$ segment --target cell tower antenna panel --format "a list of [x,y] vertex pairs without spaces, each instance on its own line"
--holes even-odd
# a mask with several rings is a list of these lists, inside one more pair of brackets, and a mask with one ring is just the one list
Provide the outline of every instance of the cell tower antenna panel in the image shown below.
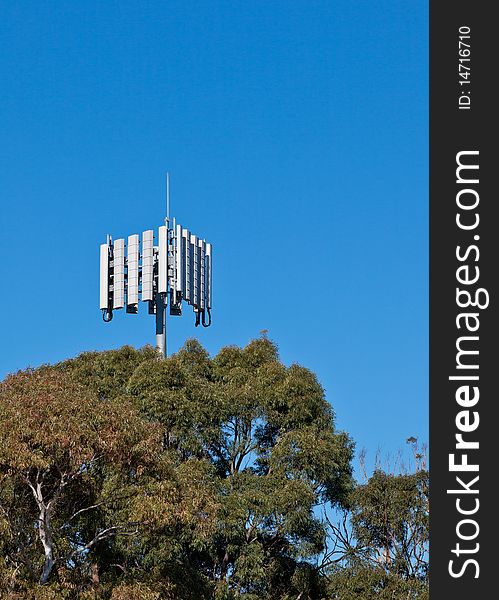
[[158,267],[158,292],[167,294],[168,289],[168,231],[166,226],[159,226]]
[[113,309],[120,309],[124,307],[125,303],[125,244],[124,239],[118,239],[114,241],[113,264],[114,275],[113,282]]
[[138,234],[133,234],[128,237],[127,271],[127,304],[129,312],[136,312],[139,299],[139,238]]
[[141,301],[152,301],[154,298],[154,234],[153,230],[148,230],[142,233],[142,288]]
[[109,307],[109,288],[110,270],[109,247],[108,243],[100,245],[100,310],[107,310]]
[[196,316],[195,324],[207,327],[211,324],[212,292],[212,245],[183,227],[174,219],[170,228],[170,177],[166,173],[166,213],[165,224],[158,227],[157,246],[154,245],[154,230],[147,230],[143,232],[140,239],[138,233],[128,236],[126,245],[124,239],[112,240],[111,236],[107,236],[107,242],[100,245],[100,289],[99,306],[102,312],[104,321],[109,322],[113,316],[113,311],[126,307],[126,313],[138,313],[139,295],[142,302],[148,302],[148,312],[156,316],[156,346],[161,355],[166,356],[166,307],[170,298],[170,315],[182,316],[182,301],[191,306]]
[[184,277],[183,266],[183,252],[184,252],[182,240],[182,228],[180,224],[176,224],[175,233],[175,260],[176,280],[176,284],[175,291],[178,293],[182,293],[183,289],[183,281]]
[[205,289],[206,297],[207,309],[211,309],[212,305],[212,271],[211,267],[212,255],[212,246],[209,242],[206,245],[205,271],[206,283],[206,291]]
[[183,231],[183,245],[185,248],[185,272],[185,299],[189,304],[192,299],[192,284],[191,279],[192,267],[192,263],[191,256],[192,256],[190,240],[190,233],[187,229]]
[[197,236],[191,234],[191,250],[193,258],[192,259],[193,263],[192,278],[193,301],[194,309],[198,308],[199,302],[199,264],[198,241]]

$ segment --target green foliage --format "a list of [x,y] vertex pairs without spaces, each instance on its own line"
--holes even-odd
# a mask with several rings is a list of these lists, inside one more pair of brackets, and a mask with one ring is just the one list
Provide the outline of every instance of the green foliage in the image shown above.
[[225,347],[212,361],[196,341],[191,341],[176,355],[166,361],[143,361],[130,378],[128,391],[146,420],[161,423],[164,428],[164,450],[180,465],[193,459],[211,466],[215,492],[216,516],[208,546],[197,541],[198,547],[192,551],[191,560],[201,561],[201,570],[214,585],[217,597],[275,597],[267,573],[276,561],[286,559],[290,565],[290,577],[301,563],[317,556],[324,546],[324,529],[313,509],[319,502],[341,503],[351,489],[350,464],[352,445],[348,437],[335,431],[332,412],[314,375],[297,364],[287,368],[279,362],[276,347],[266,339],[252,341],[245,349]]
[[142,350],[137,350],[130,346],[125,346],[119,349],[103,352],[90,352],[81,354],[77,358],[68,360],[57,365],[62,370],[68,374],[74,380],[79,382],[95,392],[100,399],[106,399],[110,400],[125,393],[126,387],[131,376],[135,370],[142,362],[157,358],[157,352],[150,346],[145,346]]
[[429,600],[428,582],[415,579],[406,579],[389,572],[379,566],[371,566],[367,564],[336,569],[330,574],[327,595],[328,600]]
[[[0,386],[0,504],[2,519],[4,559],[13,576],[46,584],[57,567],[69,568],[79,577],[87,569],[92,553],[110,537],[134,529],[133,522],[118,522],[113,513],[139,483],[139,473],[147,468],[160,446],[160,429],[158,425],[143,421],[130,401],[124,398],[99,399],[94,390],[73,379],[67,372],[56,367],[43,367],[37,370],[29,370],[7,377]],[[115,486],[110,485],[111,481],[120,482]]]
[[[369,488],[355,488],[351,475],[352,443],[347,434],[335,430],[333,413],[314,374],[299,365],[285,366],[279,360],[276,345],[262,337],[244,347],[225,347],[212,359],[196,340],[189,340],[177,354],[163,361],[150,346],[138,351],[130,347],[102,353],[86,353],[65,362],[13,374],[0,383],[0,597],[44,599],[61,598],[227,600],[276,600],[336,598],[334,588],[348,572],[334,573],[318,564],[326,551],[327,529],[318,507],[352,507],[352,524],[360,544],[383,548],[383,522],[372,507],[394,483],[377,474]],[[399,542],[406,522],[414,518],[414,490],[408,483],[391,497],[390,526]],[[408,574],[399,569],[393,576],[408,580]]]
[[399,575],[406,579],[411,578],[425,579],[427,572],[427,548],[429,533],[428,488],[428,471],[421,470],[413,474],[391,475],[377,469],[366,484],[357,487],[352,515],[353,532],[358,541],[378,563],[382,561],[391,573]]
[[332,544],[323,559],[323,571],[328,574],[328,598],[342,600],[369,599],[428,600],[428,545],[429,537],[428,472],[420,466],[412,473],[390,474],[378,468],[364,484],[356,486],[351,498],[350,513],[344,515],[343,524],[335,525],[330,521],[329,540]]

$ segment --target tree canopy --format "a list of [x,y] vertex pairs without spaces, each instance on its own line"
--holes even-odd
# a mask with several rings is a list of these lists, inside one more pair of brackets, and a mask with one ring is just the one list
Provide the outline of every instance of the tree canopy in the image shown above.
[[[407,564],[401,558],[409,522],[424,536],[426,506],[419,506],[417,482],[374,475],[368,486],[355,486],[352,476],[353,443],[347,434],[336,429],[333,412],[313,372],[296,364],[285,366],[279,359],[276,346],[263,336],[244,347],[225,347],[212,359],[197,341],[190,339],[178,353],[163,361],[151,347],[82,354],[71,360],[9,375],[0,385],[0,591],[4,598],[62,598],[227,600],[344,598],[332,594],[344,578],[368,569],[370,578],[381,575],[369,561],[325,562],[331,530],[323,511],[350,510],[352,531],[363,548],[372,548],[370,559],[387,551],[392,559],[384,573],[396,582],[425,579],[415,554]],[[386,538],[386,523],[371,508],[387,499],[391,534]]]

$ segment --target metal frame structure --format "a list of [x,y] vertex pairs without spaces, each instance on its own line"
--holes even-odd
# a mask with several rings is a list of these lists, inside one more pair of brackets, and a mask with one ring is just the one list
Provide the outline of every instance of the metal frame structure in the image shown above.
[[211,244],[193,234],[176,222],[175,217],[170,228],[169,209],[169,179],[167,175],[167,215],[164,225],[159,227],[155,246],[153,230],[143,231],[141,241],[138,234],[129,235],[126,244],[124,239],[113,240],[108,234],[106,243],[100,245],[100,307],[104,322],[110,322],[113,317],[113,311],[126,308],[126,313],[138,314],[139,299],[148,303],[148,312],[156,316],[156,347],[162,356],[166,358],[166,310],[169,304],[171,316],[182,316],[182,301],[193,307],[196,327],[200,325],[207,327],[211,325],[212,291],[212,264],[213,250]]

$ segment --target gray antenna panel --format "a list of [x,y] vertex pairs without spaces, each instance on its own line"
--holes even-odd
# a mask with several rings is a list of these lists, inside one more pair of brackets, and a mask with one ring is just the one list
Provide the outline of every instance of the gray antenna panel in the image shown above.
[[154,277],[154,234],[153,230],[148,230],[142,233],[142,292],[141,297],[142,301],[152,301],[154,297],[153,287]]
[[199,299],[199,308],[203,310],[206,308],[205,299],[205,254],[206,242],[203,240],[199,240],[198,243],[199,265],[198,277]]
[[158,262],[158,293],[167,293],[168,289],[168,243],[167,226],[159,226],[159,239]]
[[209,243],[206,244],[205,269],[205,287],[206,307],[211,310],[212,304],[212,245]]
[[190,242],[192,257],[192,297],[191,302],[196,309],[199,305],[199,256],[198,239],[196,235],[191,235],[191,244]]
[[110,265],[109,248],[109,244],[100,244],[100,309],[108,309],[109,295]]
[[176,281],[176,285],[175,292],[183,292],[183,285],[184,275],[182,266],[183,264],[183,255],[182,232],[182,227],[177,224],[175,234],[175,261]]
[[113,309],[120,309],[124,307],[125,301],[125,246],[124,239],[118,239],[114,241],[113,262],[114,266],[113,289]]
[[182,235],[183,239],[184,257],[184,289],[183,291],[186,302],[190,303],[192,295],[191,292],[192,289],[191,284],[191,257],[192,255],[190,241],[190,234],[189,230],[183,230]]
[[138,305],[139,269],[139,238],[138,234],[134,234],[128,237],[127,269],[127,305]]

